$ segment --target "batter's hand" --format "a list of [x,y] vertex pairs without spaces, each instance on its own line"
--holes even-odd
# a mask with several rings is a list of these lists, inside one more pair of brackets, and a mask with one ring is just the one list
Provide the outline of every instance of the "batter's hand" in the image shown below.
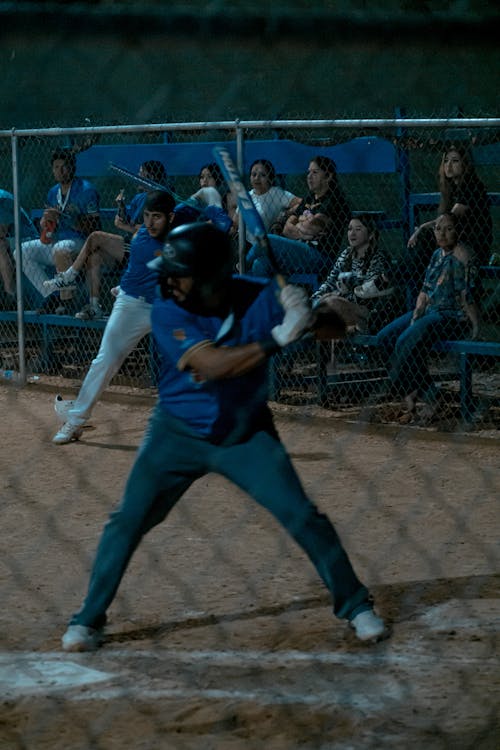
[[301,300],[295,299],[293,306],[286,310],[282,323],[271,330],[271,335],[280,346],[283,347],[297,340],[305,333],[309,331],[315,320],[315,316],[310,307],[308,301],[306,293]]
[[286,284],[282,289],[280,293],[280,302],[284,310],[286,311],[297,306],[303,306],[308,304],[307,300],[308,300],[307,294],[304,288],[290,284]]

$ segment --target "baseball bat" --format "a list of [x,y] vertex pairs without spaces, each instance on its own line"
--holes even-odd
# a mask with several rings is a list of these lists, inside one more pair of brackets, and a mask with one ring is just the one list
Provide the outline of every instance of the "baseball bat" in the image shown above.
[[255,237],[257,242],[267,255],[275,273],[279,286],[284,287],[286,282],[278,267],[277,262],[262,219],[248,191],[245,186],[228,150],[223,147],[217,146],[213,148],[213,154],[228,186],[235,196],[239,210],[249,230]]
[[[226,148],[220,147],[214,147],[213,152],[216,161],[219,166],[228,186],[236,197],[238,207],[249,229],[257,239],[257,241],[266,253],[275,273],[278,285],[283,288],[287,283],[279,268],[262,219],[251,197],[242,180],[238,170]],[[352,316],[354,322],[356,322],[361,313],[361,309],[356,305],[346,300],[335,303],[345,309],[343,314],[332,309],[321,318],[317,316],[311,327],[310,331],[304,333],[301,338],[311,337],[314,331],[323,328],[324,333],[319,337],[325,339],[337,339],[345,336],[348,315]]]
[[219,207],[210,205],[202,207],[194,198],[185,199],[178,195],[170,187],[158,183],[153,180],[138,175],[123,167],[110,163],[109,166],[112,170],[141,185],[150,189],[164,191],[170,194],[178,204],[182,204],[196,210],[201,218],[211,221],[223,231],[228,232],[232,224],[231,220],[225,211]]

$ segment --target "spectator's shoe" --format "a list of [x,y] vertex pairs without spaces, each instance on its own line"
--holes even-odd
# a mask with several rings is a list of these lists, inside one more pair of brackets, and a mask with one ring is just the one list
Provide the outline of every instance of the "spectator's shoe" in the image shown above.
[[64,651],[73,652],[95,651],[101,645],[102,639],[102,632],[91,627],[75,624],[68,627],[62,638],[62,647]]
[[82,434],[83,430],[82,426],[74,424],[68,421],[64,423],[57,433],[53,436],[52,442],[58,445],[67,444],[74,441],[77,441]]
[[66,272],[59,272],[51,279],[43,281],[43,287],[48,293],[52,293],[59,290],[63,289],[68,290],[74,290],[76,287],[74,283],[74,276],[70,277]]
[[387,637],[389,633],[384,621],[370,609],[362,612],[357,615],[351,620],[349,624],[353,628],[358,639],[364,642],[375,642]]
[[100,305],[95,306],[88,304],[80,311],[75,315],[76,318],[82,320],[90,320],[101,319],[106,317],[104,311]]

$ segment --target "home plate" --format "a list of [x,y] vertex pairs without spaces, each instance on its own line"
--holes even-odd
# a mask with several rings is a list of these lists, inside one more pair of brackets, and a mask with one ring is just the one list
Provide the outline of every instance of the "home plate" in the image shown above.
[[73,688],[91,684],[104,682],[112,679],[114,675],[86,667],[71,661],[63,660],[57,656],[51,658],[46,654],[22,654],[9,653],[0,655],[0,696],[3,698],[29,694],[46,693],[53,690]]
[[439,631],[462,630],[500,631],[500,602],[496,599],[452,599],[444,603],[432,607],[426,612],[420,616],[419,620],[432,630]]

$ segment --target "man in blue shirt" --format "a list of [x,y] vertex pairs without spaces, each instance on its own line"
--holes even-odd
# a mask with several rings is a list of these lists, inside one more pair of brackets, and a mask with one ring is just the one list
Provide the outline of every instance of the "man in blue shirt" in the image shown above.
[[304,290],[287,284],[281,291],[275,279],[269,282],[232,276],[234,257],[229,237],[208,222],[181,226],[170,232],[162,256],[152,263],[159,272],[161,297],[153,303],[152,328],[162,357],[158,403],[152,415],[141,447],[128,479],[121,504],[111,515],[100,541],[85,601],[80,611],[74,615],[61,642],[65,651],[94,650],[100,643],[107,610],[114,597],[127,566],[143,535],[162,521],[194,481],[213,471],[225,476],[270,511],[308,555],[332,596],[335,615],[348,620],[361,640],[376,640],[387,634],[384,623],[373,611],[368,591],[357,578],[334,527],[326,516],[322,515],[307,496],[277,433],[267,403],[267,358],[296,339],[311,327],[314,319]]
[[[22,243],[22,252],[23,272],[43,298],[48,298],[51,294],[43,283],[50,278],[46,270],[56,268],[58,272],[66,270],[83,245],[85,240],[90,233],[100,228],[99,195],[92,183],[85,179],[76,176],[76,157],[70,149],[58,149],[52,155],[52,169],[56,184],[48,191],[46,207],[40,222],[42,232],[40,238]],[[43,311],[66,312],[64,303],[60,303],[55,297],[51,297]],[[60,294],[61,300],[69,301],[72,297],[72,289],[63,289]]]

